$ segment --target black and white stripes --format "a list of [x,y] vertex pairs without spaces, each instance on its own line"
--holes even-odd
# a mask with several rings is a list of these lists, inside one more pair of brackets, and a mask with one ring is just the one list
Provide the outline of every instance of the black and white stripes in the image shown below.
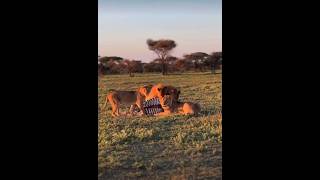
[[147,115],[152,115],[156,114],[160,112],[163,112],[163,109],[161,108],[146,108],[145,111]]
[[143,102],[144,107],[146,107],[160,105],[160,102],[158,98],[153,98],[149,100]]
[[158,114],[156,113],[163,112],[163,110],[160,104],[160,102],[158,98],[153,98],[149,100],[148,100],[144,102],[143,101],[143,106],[146,114],[149,115]]

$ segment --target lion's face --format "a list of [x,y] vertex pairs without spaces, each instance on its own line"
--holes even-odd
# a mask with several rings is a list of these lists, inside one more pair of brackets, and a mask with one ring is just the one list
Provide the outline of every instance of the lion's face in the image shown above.
[[138,88],[138,92],[142,95],[146,97],[147,97],[148,93],[149,92],[150,92],[151,87],[152,89],[152,85],[145,85],[147,86],[140,87]]
[[159,95],[160,105],[161,103],[162,108],[167,109],[168,109],[175,105],[179,98],[180,91],[179,91],[175,88],[168,86],[164,86],[166,87],[162,87],[158,88],[159,93],[160,97]]

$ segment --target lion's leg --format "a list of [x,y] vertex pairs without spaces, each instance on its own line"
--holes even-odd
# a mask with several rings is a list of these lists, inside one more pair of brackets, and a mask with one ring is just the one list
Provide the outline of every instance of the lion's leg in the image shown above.
[[134,111],[135,105],[131,105],[129,109],[129,113],[128,111],[129,115],[132,115],[130,116],[134,115]]
[[113,96],[112,95],[108,95],[107,98],[109,102],[111,105],[112,111],[111,109],[112,112],[111,114],[113,118],[114,116],[115,118],[116,114],[117,106],[115,102],[113,100]]
[[136,103],[134,104],[139,108],[140,112],[139,115],[146,115],[146,114],[145,110],[143,106],[143,102],[144,98],[142,98],[140,94],[138,94]]
[[117,116],[116,111],[116,107],[112,105],[112,114],[111,112],[112,117],[116,117]]
[[118,105],[117,106],[116,111],[116,115],[119,116],[120,116],[120,109]]
[[133,114],[135,106],[136,105],[131,105],[129,111],[130,114]]
[[116,102],[109,99],[110,104],[111,102],[112,110],[112,115],[113,117],[118,116],[119,116],[119,104]]
[[144,110],[142,102],[139,102],[135,104],[139,109],[140,111],[139,115],[146,115],[145,110]]
[[119,116],[119,109],[118,105],[114,104],[112,107],[112,116],[114,117]]

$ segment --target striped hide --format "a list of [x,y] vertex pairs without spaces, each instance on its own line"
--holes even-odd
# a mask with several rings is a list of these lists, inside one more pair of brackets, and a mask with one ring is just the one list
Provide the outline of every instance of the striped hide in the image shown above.
[[160,106],[160,102],[158,98],[153,98],[149,100],[143,102],[143,107],[145,111],[146,115],[153,115],[164,111],[161,105]]

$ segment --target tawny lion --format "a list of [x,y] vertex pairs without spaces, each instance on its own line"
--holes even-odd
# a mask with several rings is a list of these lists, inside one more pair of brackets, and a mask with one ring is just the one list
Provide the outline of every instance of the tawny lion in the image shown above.
[[138,106],[138,107],[142,114],[146,114],[145,113],[143,109],[143,102],[151,88],[151,86],[142,86],[144,87],[140,87],[135,91],[118,91],[114,90],[109,93],[108,94],[104,105],[103,107],[104,109],[108,101],[110,102],[112,109],[112,115],[113,117],[120,116],[119,107],[120,109],[120,104],[128,106],[130,106],[130,108],[129,112],[132,116],[134,109],[135,105]]

